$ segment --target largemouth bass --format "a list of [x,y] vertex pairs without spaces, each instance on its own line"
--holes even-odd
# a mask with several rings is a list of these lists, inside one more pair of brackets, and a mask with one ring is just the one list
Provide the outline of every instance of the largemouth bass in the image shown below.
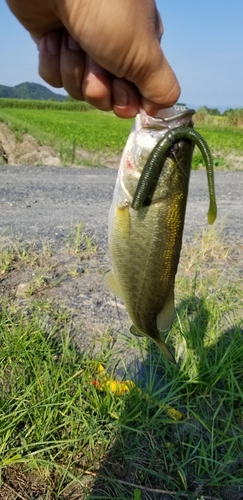
[[174,300],[174,284],[180,255],[191,165],[194,143],[201,149],[206,162],[210,197],[210,205],[208,216],[210,224],[216,219],[216,208],[212,159],[206,143],[203,139],[193,128],[192,117],[193,109],[177,113],[174,107],[160,112],[156,118],[149,117],[142,109],[136,118],[134,127],[129,137],[122,156],[109,215],[108,239],[112,265],[112,270],[105,276],[105,283],[110,290],[122,299],[133,324],[130,331],[135,334],[149,336],[170,360],[175,363],[173,356],[161,337],[160,332],[168,331],[172,325],[175,313]]

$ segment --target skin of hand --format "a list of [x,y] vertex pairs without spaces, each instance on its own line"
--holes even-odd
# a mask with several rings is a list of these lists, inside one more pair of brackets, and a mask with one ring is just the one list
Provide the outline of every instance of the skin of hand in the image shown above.
[[149,114],[154,115],[158,109],[169,107],[175,103],[180,94],[180,88],[177,80],[161,49],[160,44],[163,28],[154,0],[6,0],[12,12],[29,32],[37,44],[39,52],[39,74],[48,83],[54,87],[64,87],[73,98],[86,101],[101,110],[113,110],[118,117],[127,118],[135,116],[141,106]]

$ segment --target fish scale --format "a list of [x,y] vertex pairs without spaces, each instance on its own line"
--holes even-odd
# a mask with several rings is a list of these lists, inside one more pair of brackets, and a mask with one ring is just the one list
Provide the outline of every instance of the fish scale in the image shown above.
[[[105,278],[106,286],[122,299],[133,324],[131,331],[136,334],[150,337],[171,362],[175,362],[174,358],[162,339],[160,332],[170,330],[174,317],[174,285],[181,249],[193,149],[193,140],[183,139],[182,130],[187,136],[187,129],[180,126],[185,124],[192,127],[191,116],[192,112],[188,111],[174,117],[172,109],[168,127],[164,117],[156,119],[141,113],[136,119],[135,126],[128,140],[122,156],[109,215],[108,237],[112,268]],[[216,205],[214,197],[213,173],[209,164],[208,175],[210,198],[210,207],[209,214],[212,221],[216,212]],[[180,138],[175,147],[170,142],[170,136],[175,138],[177,127],[180,132]],[[175,129],[175,134],[171,133],[172,124]]]

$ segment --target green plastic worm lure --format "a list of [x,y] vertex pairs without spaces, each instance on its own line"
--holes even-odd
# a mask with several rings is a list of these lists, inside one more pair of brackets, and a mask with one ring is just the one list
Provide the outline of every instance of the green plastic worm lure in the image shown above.
[[174,283],[180,256],[191,166],[194,144],[197,144],[203,155],[207,168],[210,202],[208,217],[210,224],[215,220],[217,211],[215,198],[213,168],[211,154],[205,141],[193,128],[191,117],[194,111],[184,110],[178,113],[172,108],[161,111],[159,116],[151,118],[142,110],[136,118],[135,125],[129,137],[122,156],[109,215],[108,239],[112,265],[112,269],[104,278],[109,289],[123,300],[132,322],[131,333],[150,337],[170,361],[175,362],[173,355],[161,337],[161,332],[170,330],[174,317]]
[[153,186],[154,180],[159,178],[165,161],[174,144],[178,143],[181,140],[188,140],[197,145],[202,154],[206,166],[208,182],[210,203],[208,213],[208,220],[209,224],[213,224],[217,216],[217,210],[215,194],[214,179],[213,162],[211,154],[207,144],[203,137],[198,132],[191,128],[185,127],[179,127],[168,131],[165,135],[157,144],[149,156],[140,177],[131,205],[133,209],[138,210],[141,208]]

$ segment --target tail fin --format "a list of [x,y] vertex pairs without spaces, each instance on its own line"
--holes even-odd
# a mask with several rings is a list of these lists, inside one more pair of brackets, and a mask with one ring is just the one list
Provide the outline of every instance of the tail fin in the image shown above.
[[173,356],[168,348],[162,339],[160,339],[157,337],[158,338],[153,338],[153,340],[156,344],[157,346],[160,350],[172,363],[176,364],[176,362]]
[[159,333],[157,329],[156,336],[147,335],[141,332],[133,325],[132,325],[130,329],[130,334],[131,332],[134,336],[141,337],[147,336],[147,337],[152,339],[160,350],[172,363],[176,364],[176,362],[173,356],[168,348],[164,342],[161,338]]

